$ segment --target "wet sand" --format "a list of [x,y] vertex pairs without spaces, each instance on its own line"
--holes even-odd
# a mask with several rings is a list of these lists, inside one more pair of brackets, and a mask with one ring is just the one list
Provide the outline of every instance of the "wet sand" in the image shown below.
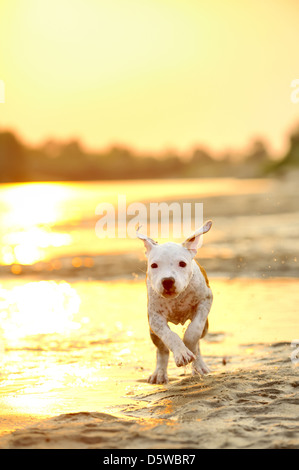
[[[15,362],[22,360],[22,368],[10,372],[2,384],[2,395],[0,401],[2,411],[0,448],[103,448],[107,449],[202,448],[299,448],[299,394],[298,365],[290,359],[293,352],[291,342],[298,337],[298,283],[296,279],[277,279],[267,280],[241,279],[229,280],[211,279],[215,300],[210,316],[210,331],[201,347],[203,355],[212,372],[206,377],[191,377],[189,368],[177,368],[171,358],[169,368],[170,383],[166,385],[150,385],[146,381],[154,366],[155,351],[149,339],[146,320],[146,297],[144,281],[74,282],[70,285],[81,298],[80,311],[70,319],[80,324],[83,330],[71,330],[63,344],[59,336],[45,335],[34,343],[33,338],[19,338],[19,350],[16,344],[6,353],[11,369],[15,354]],[[103,307],[109,322],[109,332],[105,319],[101,318],[101,328],[95,329],[101,308],[96,309],[97,295],[106,294]],[[112,302],[115,292],[126,293],[120,305]],[[120,307],[125,312],[117,327]],[[90,319],[90,324],[83,325],[86,314]],[[175,327],[179,333],[184,327]],[[24,371],[26,364],[30,369]]]
[[128,404],[123,411],[123,416],[97,412],[77,412],[62,414],[53,418],[35,423],[1,439],[1,446],[5,448],[64,448],[145,449],[181,449],[238,448],[299,449],[298,402],[298,370],[290,365],[288,354],[289,345],[275,344],[263,350],[267,358],[251,368],[212,374],[202,379],[187,377],[169,385],[162,390],[136,397],[139,401],[138,405]]

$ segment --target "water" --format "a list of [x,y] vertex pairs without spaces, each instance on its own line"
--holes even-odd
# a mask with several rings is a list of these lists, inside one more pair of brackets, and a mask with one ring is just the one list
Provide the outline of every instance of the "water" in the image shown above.
[[[103,254],[112,254],[121,263],[123,253],[130,252],[138,257],[143,257],[143,246],[132,239],[99,240],[94,229],[97,218],[95,208],[101,201],[116,203],[118,194],[125,194],[128,202],[138,201],[205,200],[204,211],[206,218],[213,217],[214,223],[207,243],[202,247],[201,254],[206,262],[214,262],[214,271],[208,270],[215,299],[210,316],[210,333],[203,342],[202,352],[213,372],[252,365],[260,360],[259,344],[283,341],[291,342],[298,334],[298,282],[296,278],[261,281],[261,277],[229,280],[227,276],[221,279],[218,275],[226,258],[235,261],[235,276],[240,277],[237,265],[248,256],[248,261],[254,269],[262,267],[268,269],[268,256],[283,269],[296,267],[298,252],[298,221],[296,209],[286,186],[280,187],[279,206],[271,191],[274,182],[268,181],[217,180],[157,181],[153,192],[153,182],[63,183],[4,185],[0,187],[1,231],[1,263],[17,275],[0,278],[0,348],[1,370],[0,380],[2,417],[0,423],[0,433],[7,432],[37,417],[46,417],[66,412],[85,411],[106,411],[115,413],[132,400],[138,407],[138,396],[153,390],[146,380],[154,368],[155,352],[149,336],[146,309],[147,299],[143,273],[138,277],[120,277],[116,262],[112,278],[104,282],[95,276],[79,275],[75,281],[72,270],[68,275],[59,275],[59,257],[70,257],[74,269],[81,262],[91,269],[96,258]],[[57,266],[51,280],[42,269],[32,278],[15,269],[19,265],[33,265],[47,261]],[[191,369],[178,369],[171,358],[169,366],[170,379],[175,382]],[[181,336],[185,327],[173,327]],[[281,264],[282,256],[290,256],[285,264]],[[259,201],[258,207],[253,207],[253,201]]]
[[[4,419],[0,425],[0,433],[14,429],[18,423],[30,418],[46,417],[68,412],[89,411],[101,411],[117,413],[134,399],[134,407],[138,409],[138,395],[153,392],[153,386],[146,382],[155,365],[155,349],[149,338],[146,309],[146,293],[144,281],[76,282],[54,281],[19,282],[6,281],[2,282],[0,305],[2,332],[2,347],[0,386],[1,392],[0,405]],[[296,280],[285,280],[253,281],[241,280],[229,281],[211,279],[215,299],[210,316],[210,333],[202,343],[202,352],[213,373],[244,367],[249,367],[261,361],[260,344],[285,341],[291,342],[298,326],[296,306],[298,302],[298,285]],[[170,381],[180,380],[184,374],[190,375],[190,367],[178,370],[171,356],[169,367]],[[172,327],[181,336],[185,327]],[[286,297],[277,299],[276,291],[283,291]],[[154,386],[155,390],[165,388],[165,386]],[[280,321],[283,310],[284,322]]]
[[[145,202],[179,201],[192,199],[202,201],[207,197],[264,193],[270,185],[268,181],[260,180],[241,181],[228,179],[188,180],[129,181],[73,183],[35,183],[0,185],[0,225],[2,229],[0,236],[0,264],[7,265],[30,265],[37,262],[63,256],[90,255],[109,253],[120,253],[136,250],[136,243],[129,238],[105,239],[100,239],[96,236],[95,229],[96,223],[99,218],[95,213],[98,204],[104,202],[113,204],[117,208],[118,195],[124,195],[128,205],[133,202]],[[204,217],[209,218],[210,214],[204,209]]]

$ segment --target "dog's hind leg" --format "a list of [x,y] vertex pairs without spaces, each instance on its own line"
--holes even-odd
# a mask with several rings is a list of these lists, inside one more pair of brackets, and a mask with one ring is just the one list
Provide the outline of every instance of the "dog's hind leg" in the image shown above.
[[192,374],[195,375],[199,374],[200,375],[204,375],[209,373],[210,371],[209,367],[207,366],[202,357],[200,351],[200,346],[198,342],[197,352],[195,361],[193,361],[192,366]]
[[156,364],[156,368],[152,375],[148,378],[148,382],[154,384],[162,384],[168,382],[167,369],[169,357],[169,350],[158,336],[151,331],[150,332],[151,338],[157,349],[156,356],[157,361]]
[[192,345],[185,339],[187,346],[196,356],[195,360],[192,363],[192,374],[195,375],[199,374],[200,375],[204,375],[209,373],[210,371],[209,367],[207,366],[202,357],[200,351],[200,340],[199,342],[198,340],[196,344],[193,343]]

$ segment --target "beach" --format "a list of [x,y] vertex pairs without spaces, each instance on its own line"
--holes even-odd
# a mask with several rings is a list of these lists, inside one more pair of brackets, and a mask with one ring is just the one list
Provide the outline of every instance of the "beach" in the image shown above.
[[[1,369],[0,384],[0,448],[5,449],[90,449],[164,449],[299,448],[299,388],[297,350],[299,345],[298,310],[298,232],[297,181],[290,177],[287,181],[265,180],[247,180],[240,184],[207,182],[201,193],[200,183],[184,197],[180,194],[180,201],[200,201],[204,203],[204,216],[213,220],[213,228],[205,238],[197,257],[207,271],[215,299],[209,317],[209,333],[201,342],[201,352],[212,373],[203,377],[191,376],[191,367],[177,368],[171,356],[169,366],[169,383],[165,385],[152,385],[146,382],[155,365],[155,349],[150,340],[147,321],[147,301],[145,281],[146,262],[142,244],[137,240],[111,241],[106,245],[94,237],[95,214],[92,201],[93,218],[77,221],[61,220],[47,228],[49,237],[59,234],[61,244],[35,243],[35,252],[29,242],[14,253],[33,255],[27,263],[15,259],[0,266]],[[169,187],[169,194],[163,196],[165,201],[176,200]],[[186,327],[169,325],[181,335]],[[73,241],[67,244],[64,235],[73,236]],[[44,251],[44,256],[36,256],[37,248]],[[86,202],[92,197],[89,186]]]

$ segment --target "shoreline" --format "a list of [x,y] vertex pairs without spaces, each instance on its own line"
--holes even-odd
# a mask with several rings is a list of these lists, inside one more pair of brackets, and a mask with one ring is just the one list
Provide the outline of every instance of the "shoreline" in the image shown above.
[[[93,256],[84,254],[51,259],[28,265],[17,264],[11,265],[0,265],[0,279],[24,279],[31,277],[38,279],[66,279],[104,280],[119,279],[144,279],[147,267],[146,259],[139,254],[129,253],[118,253]],[[237,278],[258,278],[262,279],[277,278],[299,278],[298,261],[296,257],[283,254],[277,257],[273,264],[273,254],[265,257],[259,254],[248,256],[236,257],[213,258],[204,253],[205,256],[195,258],[204,266],[210,277],[215,277],[232,279]]]

